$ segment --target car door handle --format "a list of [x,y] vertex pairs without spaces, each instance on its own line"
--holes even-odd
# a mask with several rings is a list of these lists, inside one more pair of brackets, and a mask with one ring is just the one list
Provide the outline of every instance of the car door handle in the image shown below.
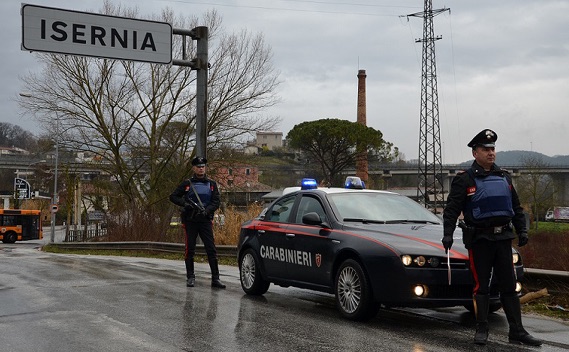
[[265,230],[258,230],[258,232],[257,230],[258,234],[265,234]]
[[287,233],[286,236],[288,238],[294,238],[295,236],[295,234],[291,233]]
[[332,240],[332,243],[336,244],[340,244],[340,241],[338,240]]

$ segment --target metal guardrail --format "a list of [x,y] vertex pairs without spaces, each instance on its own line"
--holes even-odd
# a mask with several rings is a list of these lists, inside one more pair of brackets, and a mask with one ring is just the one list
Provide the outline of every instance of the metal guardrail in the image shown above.
[[[152,242],[73,242],[53,243],[49,245],[63,249],[100,250],[134,250],[160,252],[175,253],[183,254],[185,250],[185,245],[180,243]],[[535,281],[554,282],[557,284],[569,284],[569,272],[565,271],[558,271],[529,268],[524,268],[524,277]],[[217,245],[218,256],[223,257],[231,257],[236,258],[237,254],[237,247],[228,245]],[[203,245],[198,244],[196,247],[196,254],[201,255],[207,255]]]
[[569,272],[565,271],[546,270],[540,269],[528,268],[524,268],[524,276],[547,279],[566,282],[569,283]]

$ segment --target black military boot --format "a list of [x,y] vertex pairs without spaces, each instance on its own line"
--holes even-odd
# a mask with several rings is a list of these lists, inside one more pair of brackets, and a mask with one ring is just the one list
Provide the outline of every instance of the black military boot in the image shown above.
[[193,258],[189,258],[185,260],[186,271],[187,275],[187,279],[186,286],[189,287],[193,287],[196,285],[195,284],[194,263]]
[[509,343],[524,344],[534,346],[542,346],[542,341],[535,338],[526,331],[522,325],[521,310],[520,304],[518,295],[514,295],[501,297],[501,301],[503,309],[506,315],[509,326]]
[[212,275],[212,282],[211,286],[215,288],[225,289],[227,287],[220,280],[219,275],[219,271],[218,262],[217,258],[208,258],[208,260],[210,267]]
[[480,345],[485,345],[487,342],[489,330],[488,327],[489,300],[489,296],[485,295],[476,294],[474,297],[474,304],[476,319],[476,330],[474,338],[474,343]]
[[187,278],[186,286],[189,287],[194,287],[195,285],[195,276],[191,276]]

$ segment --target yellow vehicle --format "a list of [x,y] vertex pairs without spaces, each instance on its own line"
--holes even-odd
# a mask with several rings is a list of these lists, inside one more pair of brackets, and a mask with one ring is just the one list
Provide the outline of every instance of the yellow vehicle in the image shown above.
[[41,210],[4,209],[0,209],[0,239],[5,243],[13,243],[18,241],[43,239],[43,233],[41,221]]

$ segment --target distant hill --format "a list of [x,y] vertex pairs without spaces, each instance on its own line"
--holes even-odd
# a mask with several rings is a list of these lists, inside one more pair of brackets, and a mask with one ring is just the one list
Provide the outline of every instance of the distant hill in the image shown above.
[[[500,166],[523,166],[525,160],[536,160],[548,166],[569,166],[569,155],[558,155],[551,157],[538,152],[515,150],[513,151],[500,151],[496,153],[496,163]],[[473,159],[459,164],[460,165],[468,166],[472,163]]]

